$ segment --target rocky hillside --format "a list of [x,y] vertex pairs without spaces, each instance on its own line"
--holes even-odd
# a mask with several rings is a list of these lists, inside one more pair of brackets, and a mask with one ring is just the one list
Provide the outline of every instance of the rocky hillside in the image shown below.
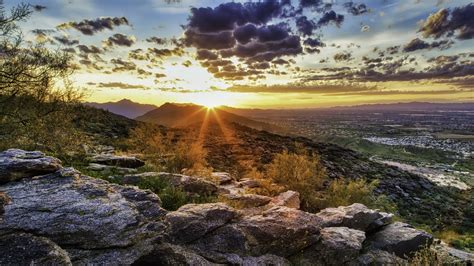
[[205,142],[205,148],[209,151],[207,159],[216,170],[238,172],[237,167],[240,161],[253,161],[258,167],[269,163],[273,158],[274,154],[281,152],[285,149],[295,150],[295,143],[299,143],[320,155],[323,164],[327,169],[328,175],[332,178],[342,177],[347,178],[366,178],[370,180],[379,179],[380,183],[377,192],[387,195],[397,203],[400,215],[404,218],[421,225],[427,225],[436,230],[448,226],[462,226],[468,228],[474,228],[474,200],[472,190],[463,191],[452,188],[438,186],[425,178],[403,171],[395,167],[375,162],[357,152],[333,144],[315,142],[303,137],[295,137],[283,136],[255,130],[236,124],[229,125],[233,134],[233,138],[229,140],[217,129],[209,130]]
[[[472,255],[452,249],[435,241],[431,235],[403,223],[391,221],[391,214],[371,210],[360,204],[343,207],[326,209],[316,214],[307,213],[298,209],[299,201],[295,192],[287,192],[256,207],[233,208],[223,203],[197,204],[186,205],[173,212],[163,209],[159,197],[147,190],[141,190],[136,187],[119,185],[84,175],[71,168],[63,168],[59,160],[41,153],[12,149],[0,153],[0,251],[0,265],[30,265],[34,264],[71,265],[100,264],[125,265],[135,264],[174,265],[210,265],[223,264],[246,265],[360,265],[396,263],[403,264],[419,250],[427,245],[448,257],[452,261],[472,261]],[[218,193],[226,193],[222,186],[236,184],[221,173],[217,188]],[[179,176],[180,181],[186,180],[186,176]],[[102,158],[103,163],[109,162]]]

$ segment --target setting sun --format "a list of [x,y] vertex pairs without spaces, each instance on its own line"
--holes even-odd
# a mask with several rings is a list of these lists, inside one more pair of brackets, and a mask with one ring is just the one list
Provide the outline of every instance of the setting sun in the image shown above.
[[230,93],[222,92],[203,92],[201,93],[193,93],[193,94],[189,100],[190,101],[196,104],[205,106],[206,107],[210,109],[219,106],[223,105],[227,105],[234,106],[236,103],[229,94]]

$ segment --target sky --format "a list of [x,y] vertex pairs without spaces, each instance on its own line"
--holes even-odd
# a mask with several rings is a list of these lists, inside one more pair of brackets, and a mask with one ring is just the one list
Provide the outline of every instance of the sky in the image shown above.
[[[86,100],[97,102],[117,101],[124,98],[139,102],[159,105],[166,102],[189,102],[207,105],[227,105],[237,107],[280,108],[298,108],[417,101],[444,102],[474,102],[474,2],[462,0],[275,0],[247,1],[191,0],[36,0],[27,2],[35,9],[32,16],[20,25],[27,41],[40,43],[70,53],[74,59],[75,71],[71,78],[76,86],[86,91]],[[12,8],[21,1],[5,0],[5,5]]]

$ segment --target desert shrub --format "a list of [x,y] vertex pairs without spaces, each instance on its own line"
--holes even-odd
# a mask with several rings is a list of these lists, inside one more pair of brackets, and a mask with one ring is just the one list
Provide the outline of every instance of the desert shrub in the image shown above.
[[152,177],[143,178],[138,185],[139,188],[144,189],[149,189],[155,193],[159,196],[162,202],[162,207],[168,210],[173,211],[186,204],[193,203],[202,203],[217,202],[217,197],[210,195],[205,195],[191,194],[187,193],[181,189],[173,186],[170,181],[164,178]]
[[330,207],[346,206],[355,203],[360,203],[372,208],[380,209],[384,211],[395,212],[397,207],[384,195],[375,195],[374,191],[377,187],[379,183],[377,179],[369,182],[364,179],[352,180],[348,181],[342,178],[332,181],[327,189],[324,193],[324,196],[320,203],[319,209]]
[[431,266],[446,265],[450,264],[448,260],[444,255],[440,254],[428,246],[424,248],[415,253],[413,257],[409,260],[409,265],[418,266]]
[[462,230],[462,228],[456,228],[456,230],[454,229],[446,229],[442,231],[438,232],[435,233],[436,237],[441,239],[445,242],[456,248],[466,250],[470,252],[474,251],[474,234],[473,230]]
[[311,154],[301,149],[294,153],[290,153],[287,151],[283,151],[282,153],[276,154],[272,162],[267,166],[266,173],[266,177],[272,180],[277,186],[281,186],[288,190],[299,191],[303,209],[312,211],[319,200],[316,192],[322,190],[326,176],[325,169],[320,162],[319,155]]
[[203,176],[207,177],[211,175],[212,170],[208,165],[206,159],[207,153],[201,143],[193,141],[193,138],[186,136],[177,137],[171,133],[164,134],[157,125],[142,123],[131,131],[130,136],[127,142],[128,149],[134,152],[142,153],[146,158],[147,162],[155,167],[167,172],[176,173],[180,173],[184,171],[185,174]]

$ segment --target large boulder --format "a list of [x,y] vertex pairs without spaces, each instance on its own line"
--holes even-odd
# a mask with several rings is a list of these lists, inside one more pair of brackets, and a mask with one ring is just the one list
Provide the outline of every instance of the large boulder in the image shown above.
[[166,215],[166,221],[169,225],[169,235],[174,243],[186,243],[194,241],[202,237],[208,233],[228,223],[237,217],[238,213],[230,207],[221,203],[211,203],[207,204],[192,204],[184,205],[175,212],[171,212]]
[[[24,178],[18,182],[11,182],[0,186],[0,191],[4,192],[10,199],[10,203],[4,206],[4,213],[0,222],[0,232],[27,232],[49,238],[60,246],[73,250],[104,252],[110,253],[114,251],[136,246],[148,239],[156,238],[164,232],[164,225],[161,218],[167,213],[160,206],[160,199],[153,193],[132,187],[125,187],[109,183],[102,180],[84,176],[72,169],[63,169],[54,173],[34,178]],[[118,262],[126,258],[110,256],[110,263]],[[137,248],[134,252],[136,259],[141,255],[141,250]],[[76,255],[75,259],[88,263],[87,259]],[[127,261],[133,261],[133,257],[129,257]]]
[[318,213],[316,215],[322,219],[324,227],[330,227],[341,226],[364,231],[368,232],[373,231],[377,229],[386,224],[390,223],[393,215],[387,213],[381,212],[367,208],[364,204],[355,203],[348,206],[342,206],[335,208],[328,208],[324,209]]
[[90,160],[93,163],[104,165],[106,165],[127,168],[137,168],[145,165],[145,162],[135,157],[131,156],[122,156],[110,154],[100,154],[92,157]]
[[227,184],[233,181],[233,179],[232,177],[229,173],[225,172],[213,172],[211,175],[212,179],[216,180],[219,185],[222,185]]
[[230,193],[232,194],[223,194],[222,197],[233,206],[234,206],[238,208],[247,208],[258,207],[263,206],[269,203],[272,199],[272,198],[265,196],[254,194],[234,194]]
[[60,169],[61,167],[61,161],[57,158],[46,156],[41,152],[37,151],[25,151],[18,149],[10,149],[0,153],[0,185],[8,182],[30,177],[52,173]]
[[363,231],[352,229],[345,227],[329,227],[321,229],[321,240],[314,245],[304,250],[297,255],[295,255],[292,259],[295,265],[345,265],[356,261],[362,248],[362,244],[366,237]]
[[279,206],[285,206],[290,208],[299,209],[300,207],[300,195],[298,192],[289,190],[280,194],[273,199],[271,203],[274,205]]
[[139,260],[135,261],[133,265],[137,266],[142,265],[182,265],[199,266],[203,266],[220,265],[207,260],[203,257],[188,249],[184,247],[167,243],[162,243],[154,248],[152,252],[140,258]]
[[433,240],[433,236],[423,231],[414,228],[409,224],[398,222],[386,226],[381,230],[372,235],[369,240],[369,244],[372,249],[378,249],[387,251],[396,255],[402,258],[406,258],[411,256],[418,251],[432,244]]
[[363,254],[358,258],[357,263],[357,264],[362,265],[409,265],[407,261],[397,256],[386,251],[380,250],[369,250],[369,251]]
[[245,235],[247,242],[246,244],[250,254],[258,256],[269,253],[284,257],[288,256],[313,244],[319,239],[319,231],[321,227],[321,220],[316,215],[291,208],[280,206],[275,206],[259,214],[252,216],[244,216],[237,226]]
[[19,232],[0,236],[0,265],[72,265],[67,252],[50,240],[44,237],[35,236],[28,233],[20,233]]

